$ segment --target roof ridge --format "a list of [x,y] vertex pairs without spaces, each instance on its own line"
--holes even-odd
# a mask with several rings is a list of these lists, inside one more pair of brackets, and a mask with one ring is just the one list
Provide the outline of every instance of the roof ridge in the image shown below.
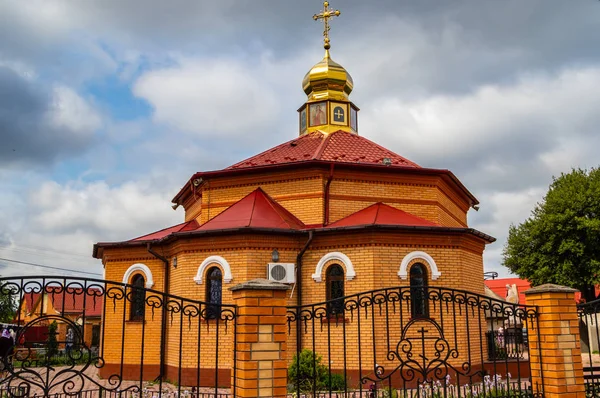
[[307,134],[304,135],[299,137],[298,137],[267,149],[259,153],[246,158],[236,163],[225,168],[224,170],[233,169],[234,169],[245,162],[249,160],[260,156],[290,144],[292,142],[300,139],[306,136]]
[[377,222],[378,216],[381,209],[381,206],[382,202],[377,202],[373,205],[376,206],[376,210],[374,220],[374,224],[378,223]]
[[401,155],[400,155],[393,151],[380,145],[373,141],[368,139],[368,138],[362,136],[358,136],[363,139],[367,141],[383,151],[386,151],[396,156],[401,158],[406,162],[413,165],[413,166],[421,168],[421,166],[414,162]]
[[[167,227],[163,228],[159,230],[144,234],[128,240],[130,241],[134,241],[149,235],[151,235],[168,230],[169,229],[173,229],[180,226],[183,228],[184,226],[190,222],[191,221],[185,221],[182,223],[177,224]],[[177,232],[179,231],[175,231],[173,232]]]
[[[304,226],[306,225],[303,222],[291,212],[284,207],[279,203],[260,187],[257,189],[261,190],[270,206],[285,223],[289,226],[291,225],[286,221],[284,216],[290,216],[301,225]],[[282,212],[284,213],[282,216]]]
[[[254,198],[253,199],[252,207],[249,219],[249,222],[247,226],[250,227],[252,224],[253,219],[255,210],[256,208],[257,197],[257,193],[260,192],[264,193],[260,186],[250,193],[253,194]],[[235,203],[239,203],[239,200],[238,202]],[[249,196],[251,196],[250,195],[246,195]]]
[[329,144],[330,136],[334,134],[335,133],[327,134],[324,133],[319,130],[317,130],[322,136],[323,138],[317,149],[313,155],[312,159],[315,160],[320,158],[326,147]]

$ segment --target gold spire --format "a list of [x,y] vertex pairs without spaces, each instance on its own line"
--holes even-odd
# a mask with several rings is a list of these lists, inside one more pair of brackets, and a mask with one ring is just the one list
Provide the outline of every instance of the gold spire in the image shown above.
[[323,60],[316,64],[306,75],[303,80],[303,88],[308,97],[309,101],[315,101],[327,99],[344,100],[348,100],[348,96],[351,92],[353,88],[353,82],[349,73],[340,65],[332,60],[329,53],[330,45],[329,30],[330,32],[329,19],[340,15],[340,10],[329,9],[329,1],[323,2],[324,8],[322,12],[313,16],[314,21],[322,19],[324,23],[324,33],[323,31],[325,54]]
[[322,19],[324,24],[324,40],[325,56],[320,62],[313,66],[305,76],[302,83],[303,89],[308,97],[307,102],[298,110],[300,118],[300,135],[317,130],[324,133],[330,133],[341,130],[356,134],[358,133],[357,107],[348,98],[353,89],[353,80],[349,73],[339,64],[333,61],[330,56],[329,19],[340,15],[340,10],[329,9],[329,1],[324,1],[324,8],[322,12],[313,16],[314,21]]
[[329,23],[329,19],[335,16],[339,16],[341,11],[337,10],[329,9],[329,2],[325,0],[324,4],[324,8],[322,12],[313,16],[313,19],[316,21],[323,18],[324,26],[324,30],[323,34],[324,38],[324,47],[326,50],[330,49],[330,41],[329,34],[330,28]]

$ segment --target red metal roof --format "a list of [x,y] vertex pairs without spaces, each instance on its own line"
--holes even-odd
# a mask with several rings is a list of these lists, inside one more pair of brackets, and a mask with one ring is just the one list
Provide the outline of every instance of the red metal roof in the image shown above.
[[317,160],[359,164],[382,164],[385,158],[390,159],[390,166],[397,166],[411,168],[421,168],[417,164],[361,136],[340,130],[329,134],[318,131],[306,134],[247,159],[237,163],[224,170],[228,170],[257,167],[261,166],[302,162]]
[[[52,294],[53,293],[45,293],[46,298],[43,300],[51,300],[53,306],[56,311],[66,314],[74,314],[83,315],[84,311],[86,317],[102,316],[103,302],[103,297],[101,293],[98,289],[89,289],[96,290],[98,297],[93,297],[87,294],[85,298],[85,312],[84,309],[84,296],[81,289],[71,289],[64,298],[64,308],[63,305],[63,296],[64,292]],[[26,306],[26,310],[29,314],[40,299],[41,293],[27,293],[22,296]]]
[[363,225],[393,225],[416,226],[441,226],[435,223],[413,215],[404,211],[379,202],[328,225],[328,228],[343,227]]
[[224,211],[198,228],[197,230],[217,230],[249,227],[258,228],[293,229],[297,230],[304,229],[305,225],[295,216],[272,199],[260,188],[259,188],[228,208]]
[[526,304],[524,292],[532,287],[529,281],[518,278],[501,278],[499,279],[493,279],[485,280],[485,285],[489,288],[495,293],[502,298],[505,299],[507,295],[507,289],[506,285],[511,285],[516,284],[519,297],[519,304]]
[[[519,304],[526,304],[526,299],[524,293],[527,290],[531,288],[530,282],[526,280],[518,278],[501,278],[499,279],[495,279],[485,280],[485,283],[490,289],[503,298],[505,298],[507,294],[507,290],[506,285],[511,285],[516,284],[519,295]],[[575,301],[580,302],[582,298],[582,294],[578,291],[579,292],[575,292]],[[595,285],[595,294],[596,296],[600,295],[600,285]]]
[[131,240],[129,241],[150,241],[163,238],[175,232],[179,232],[192,231],[197,229],[199,225],[196,219],[188,222],[183,223],[160,230]]

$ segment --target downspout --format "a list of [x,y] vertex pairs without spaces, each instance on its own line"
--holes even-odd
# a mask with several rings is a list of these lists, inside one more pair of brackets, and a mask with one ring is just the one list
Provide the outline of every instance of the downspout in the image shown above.
[[324,194],[324,215],[323,226],[327,226],[329,223],[329,213],[330,205],[329,207],[330,195],[330,185],[332,181],[333,178],[334,166],[333,162],[330,166],[330,171],[329,176],[325,185]]
[[[166,335],[167,320],[166,301],[166,296],[163,295],[162,323],[161,328],[160,357],[160,372],[158,377],[162,381],[164,381],[165,369]],[[163,262],[165,267],[164,284],[163,291],[165,295],[169,294],[169,285],[170,273],[169,260],[165,257],[152,250],[151,243],[147,243],[147,251],[155,257]]]
[[[298,291],[297,294],[297,304],[299,307],[302,303],[302,271],[301,273],[302,265],[302,258],[304,254],[308,248],[313,239],[313,231],[311,230],[307,233],[309,233],[308,240],[300,251],[297,256],[296,263],[296,286]],[[300,352],[302,347],[301,331],[302,331],[301,323],[298,319],[296,322],[296,335],[297,352]]]

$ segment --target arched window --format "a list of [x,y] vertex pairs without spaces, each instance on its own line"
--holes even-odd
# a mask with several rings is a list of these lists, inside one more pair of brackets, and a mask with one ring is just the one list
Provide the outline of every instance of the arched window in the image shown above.
[[411,267],[410,272],[411,307],[411,316],[414,318],[421,318],[429,316],[428,305],[427,278],[427,272],[425,266],[420,263],[416,263]]
[[136,321],[140,321],[144,319],[145,303],[145,280],[143,274],[137,274],[133,276],[131,283],[133,286],[131,294],[130,320]]
[[328,302],[327,307],[328,315],[335,316],[339,314],[343,314],[344,308],[344,300],[340,299],[345,296],[344,289],[344,270],[340,265],[334,264],[327,269],[326,276],[326,298]]
[[216,318],[220,313],[220,306],[222,302],[222,273],[219,267],[212,267],[207,271],[206,278],[206,302],[209,303],[207,307],[207,318],[212,319]]

